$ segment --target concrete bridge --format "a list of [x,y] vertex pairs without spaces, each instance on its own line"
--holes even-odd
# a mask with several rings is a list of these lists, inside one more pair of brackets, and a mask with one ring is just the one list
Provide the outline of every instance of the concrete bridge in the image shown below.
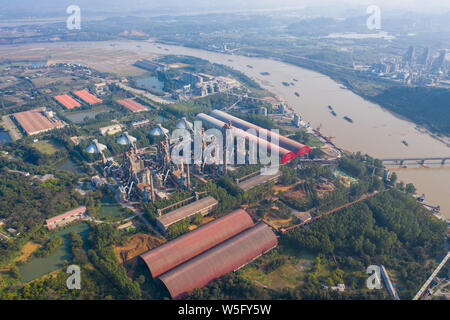
[[446,157],[427,157],[407,158],[389,158],[381,159],[381,161],[386,162],[390,162],[394,164],[397,164],[402,165],[406,162],[410,162],[413,161],[419,164],[424,165],[426,161],[439,161],[443,166],[446,162],[446,161],[450,160],[450,156]]

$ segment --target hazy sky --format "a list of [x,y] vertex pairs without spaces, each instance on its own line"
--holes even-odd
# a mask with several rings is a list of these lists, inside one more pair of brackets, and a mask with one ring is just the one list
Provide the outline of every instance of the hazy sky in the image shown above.
[[324,7],[325,12],[329,6],[340,7],[351,10],[361,10],[370,5],[379,5],[382,10],[399,9],[411,11],[441,13],[450,10],[450,0],[11,0],[0,0],[0,17],[5,18],[13,12],[17,15],[44,15],[62,11],[70,5],[74,4],[79,6],[87,11],[93,12],[120,13],[125,14],[128,12],[148,12],[156,14],[165,13],[174,13],[178,14],[183,13],[221,11],[235,11],[257,9],[269,9],[290,7],[319,6]]

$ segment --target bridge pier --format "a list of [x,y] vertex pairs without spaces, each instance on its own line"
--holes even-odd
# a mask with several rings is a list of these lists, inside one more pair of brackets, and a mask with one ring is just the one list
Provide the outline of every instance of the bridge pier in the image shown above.
[[442,159],[441,164],[444,165],[447,159],[443,158],[445,159]]
[[404,160],[400,160],[400,165],[403,165],[404,164]]
[[421,159],[423,160],[420,160],[419,164],[420,162],[420,165],[424,165],[425,161],[425,159]]

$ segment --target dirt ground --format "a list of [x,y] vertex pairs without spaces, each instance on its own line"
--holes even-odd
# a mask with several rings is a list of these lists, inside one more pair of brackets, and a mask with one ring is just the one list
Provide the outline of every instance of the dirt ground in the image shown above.
[[135,234],[130,240],[130,241],[123,246],[118,246],[114,248],[116,256],[120,263],[123,263],[129,261],[143,253],[152,249],[160,245],[164,242],[163,240],[146,234]]
[[306,197],[306,195],[304,191],[300,189],[298,190],[290,190],[284,193],[284,196],[288,199],[293,199],[293,200]]
[[22,255],[15,259],[15,262],[21,262],[25,261],[30,257],[33,252],[37,250],[40,246],[39,244],[34,243],[30,241],[31,242],[27,242],[22,249],[21,254]]

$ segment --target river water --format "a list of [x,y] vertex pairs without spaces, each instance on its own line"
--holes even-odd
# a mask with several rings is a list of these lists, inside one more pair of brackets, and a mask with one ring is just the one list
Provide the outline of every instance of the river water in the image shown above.
[[[274,60],[223,54],[178,46],[162,45],[147,41],[111,41],[107,42],[82,42],[70,43],[70,47],[109,48],[114,42],[114,50],[122,49],[140,53],[173,54],[190,55],[232,67],[244,73],[284,100],[315,127],[323,125],[321,132],[328,136],[334,136],[334,143],[344,149],[355,152],[359,151],[378,158],[440,156],[450,156],[450,148],[444,143],[419,130],[415,124],[400,118],[372,103],[365,100],[326,76],[319,73]],[[426,168],[403,169],[391,167],[405,183],[411,182],[415,184],[419,193],[425,193],[427,202],[441,206],[441,215],[450,218],[450,165],[445,166],[432,166]],[[67,47],[68,43],[38,44],[38,46],[52,47]],[[334,118],[327,106],[331,104],[338,115]],[[351,123],[344,120],[343,115],[351,118],[355,121]],[[281,82],[286,82],[295,84],[286,87]],[[402,145],[402,140],[408,141],[409,146]],[[261,72],[268,72],[268,75],[261,75]],[[299,93],[300,97],[295,96],[295,92]]]

